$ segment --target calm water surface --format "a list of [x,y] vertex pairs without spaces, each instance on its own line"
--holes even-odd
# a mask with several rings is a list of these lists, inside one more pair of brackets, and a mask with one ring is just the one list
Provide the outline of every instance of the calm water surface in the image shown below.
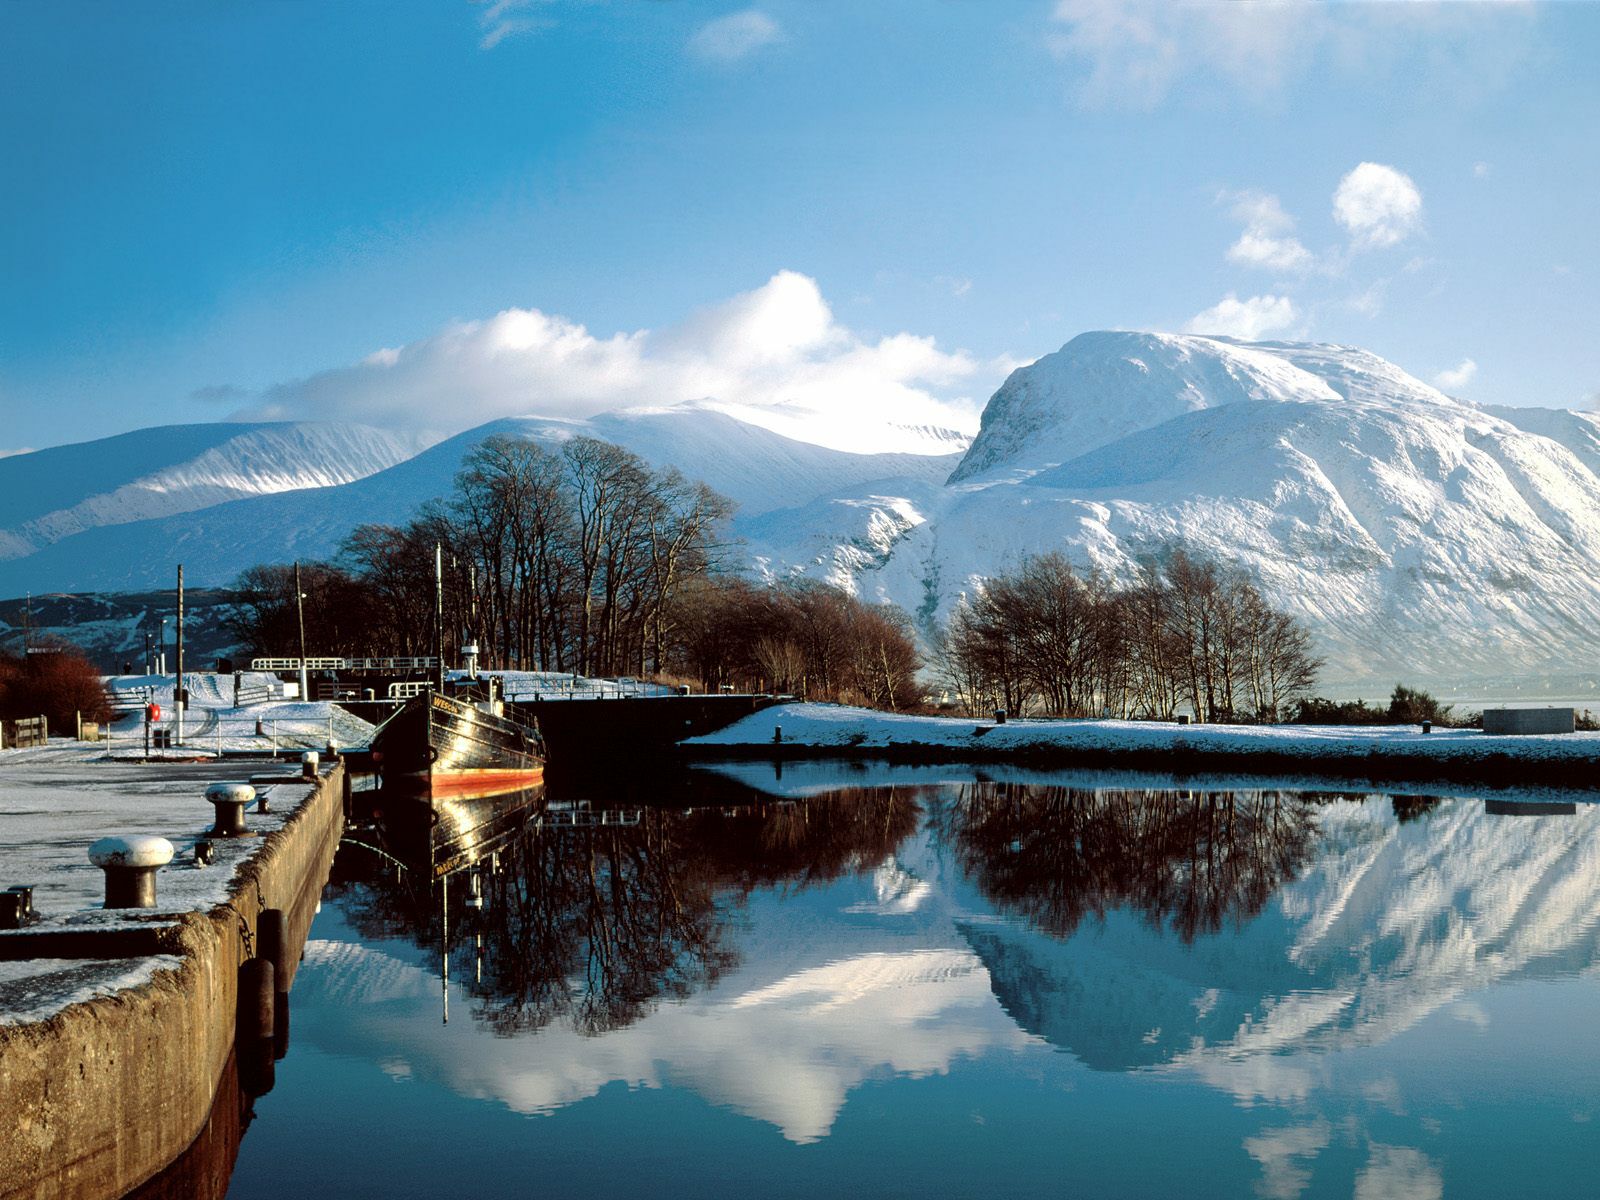
[[439,886],[356,847],[343,850],[293,989],[293,1041],[239,1148],[229,1196],[801,1196],[1387,1197],[1595,1195],[1600,1170],[1600,806],[1530,816],[1473,798],[1107,787],[1105,780],[805,764],[734,766],[675,785],[665,807],[592,791],[572,825],[524,831],[481,878],[484,906],[469,907],[466,875]]

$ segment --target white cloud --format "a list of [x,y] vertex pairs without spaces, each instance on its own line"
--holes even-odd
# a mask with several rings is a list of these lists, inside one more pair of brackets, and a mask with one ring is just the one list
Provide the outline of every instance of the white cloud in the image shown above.
[[1489,177],[1492,172],[1491,164],[1485,161],[1477,161],[1473,167],[1473,176],[1480,179]]
[[[1427,3],[1329,4],[1290,0],[1258,0],[1252,3],[1201,3],[1194,0],[1056,0],[1044,42],[1057,58],[1078,68],[1078,97],[1088,104],[1151,108],[1188,85],[1211,85],[1256,96],[1270,96],[1296,81],[1331,75],[1400,78],[1409,86],[1466,95],[1499,85],[1527,59],[1530,32],[1536,28],[1530,4],[1454,5]],[[1424,77],[1416,78],[1420,58]]]
[[1390,166],[1363,161],[1340,181],[1333,198],[1333,216],[1348,231],[1357,248],[1382,248],[1400,243],[1420,226],[1422,216],[1422,195],[1410,177]]
[[508,38],[546,27],[551,23],[545,18],[531,15],[535,9],[543,8],[551,0],[473,0],[485,5],[477,20],[483,32],[479,45],[482,50],[490,50]]
[[726,15],[708,22],[695,32],[688,41],[688,50],[697,57],[713,62],[729,63],[741,60],[758,50],[783,39],[783,31],[776,21],[758,9],[749,9]]
[[509,415],[583,417],[629,407],[661,407],[708,399],[749,409],[745,416],[774,427],[814,428],[816,437],[879,438],[873,449],[902,448],[892,430],[927,426],[975,433],[981,401],[1003,376],[1004,362],[985,363],[909,332],[864,338],[838,322],[813,278],[783,270],[759,287],[701,310],[674,327],[597,336],[577,321],[531,308],[511,308],[485,320],[456,323],[421,341],[375,351],[357,363],[271,388],[246,413],[253,417],[310,417],[457,430]]
[[4,458],[23,454],[34,453],[34,447],[21,447],[10,449],[0,447],[0,458]]
[[1344,303],[1351,310],[1369,319],[1379,316],[1383,309],[1388,288],[1388,279],[1378,279],[1361,292],[1349,297]]
[[1313,265],[1314,257],[1293,234],[1295,222],[1283,209],[1276,195],[1247,191],[1230,196],[1232,214],[1245,225],[1237,241],[1227,251],[1228,260],[1242,266],[1262,268],[1280,272],[1303,272]]
[[1447,390],[1464,387],[1475,377],[1478,367],[1472,358],[1464,358],[1458,365],[1440,372],[1434,378],[1434,382],[1439,388]]
[[1254,296],[1242,301],[1231,291],[1216,305],[1198,314],[1187,323],[1186,330],[1191,333],[1231,336],[1250,341],[1259,340],[1271,334],[1285,332],[1295,325],[1298,315],[1289,296],[1269,295]]
[[1323,18],[1310,16],[1309,6],[1272,2],[1244,5],[1203,5],[1174,3],[1169,0],[1056,0],[1049,46],[1060,59],[1081,61],[1087,68],[1081,91],[1085,101],[1150,108],[1164,99],[1183,75],[1198,68],[1260,92],[1277,88],[1316,38],[1306,36]]

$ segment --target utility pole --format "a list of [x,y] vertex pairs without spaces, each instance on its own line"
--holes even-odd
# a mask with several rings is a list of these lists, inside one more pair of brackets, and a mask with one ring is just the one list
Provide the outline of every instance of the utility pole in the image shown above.
[[436,679],[436,690],[442,694],[445,684],[444,635],[443,575],[442,562],[442,544],[436,541],[435,581],[436,589],[436,608],[435,647],[437,660]]
[[176,663],[175,715],[176,729],[176,742],[181,745],[184,740],[184,721],[187,699],[184,681],[184,584],[183,564],[177,566],[177,595],[175,645]]
[[294,564],[294,578],[299,638],[299,684],[301,701],[306,702],[310,700],[308,688],[308,675],[306,663],[306,649],[303,604],[304,595],[302,585],[300,564],[297,559]]

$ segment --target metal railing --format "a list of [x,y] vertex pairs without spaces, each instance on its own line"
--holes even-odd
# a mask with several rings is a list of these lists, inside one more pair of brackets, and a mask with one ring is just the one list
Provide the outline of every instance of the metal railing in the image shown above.
[[[415,656],[409,657],[361,658],[329,657],[308,657],[303,660],[305,669],[313,671],[328,670],[422,670],[436,668],[439,660],[433,656]],[[261,672],[299,671],[303,661],[297,657],[264,657],[251,660],[250,670]]]

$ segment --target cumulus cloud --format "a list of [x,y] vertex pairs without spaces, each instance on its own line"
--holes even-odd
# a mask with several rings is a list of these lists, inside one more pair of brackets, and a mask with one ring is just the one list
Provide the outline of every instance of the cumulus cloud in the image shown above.
[[1240,237],[1227,251],[1227,258],[1238,265],[1294,273],[1304,272],[1313,264],[1313,256],[1293,234],[1295,222],[1284,210],[1277,196],[1247,190],[1225,198],[1230,200],[1232,214],[1245,225]]
[[1241,300],[1231,291],[1216,305],[1198,314],[1187,323],[1186,332],[1230,336],[1252,341],[1289,330],[1297,323],[1298,316],[1290,297],[1267,294]]
[[759,287],[703,309],[674,327],[597,335],[575,320],[530,308],[510,308],[487,319],[456,323],[421,341],[375,351],[357,363],[271,388],[244,414],[254,417],[313,417],[427,428],[463,429],[501,416],[532,415],[579,418],[630,407],[661,407],[705,401],[739,409],[740,417],[827,444],[876,450],[910,448],[903,431],[928,428],[975,433],[981,400],[1002,376],[1004,363],[983,363],[964,352],[943,350],[933,338],[902,332],[868,339],[839,324],[813,278],[783,270]]
[[1422,220],[1422,196],[1413,179],[1393,167],[1364,161],[1342,178],[1333,196],[1333,216],[1345,228],[1358,248],[1382,248],[1398,244],[1417,230]]
[[1439,388],[1447,390],[1465,387],[1476,375],[1478,367],[1475,361],[1469,357],[1462,360],[1457,366],[1439,372],[1434,378],[1434,382]]
[[1480,179],[1489,177],[1492,172],[1491,164],[1485,161],[1477,161],[1473,167],[1473,176]]
[[736,62],[763,48],[782,39],[783,31],[776,21],[758,9],[749,9],[726,15],[710,21],[698,29],[688,40],[688,49],[693,55],[704,60],[722,63]]

